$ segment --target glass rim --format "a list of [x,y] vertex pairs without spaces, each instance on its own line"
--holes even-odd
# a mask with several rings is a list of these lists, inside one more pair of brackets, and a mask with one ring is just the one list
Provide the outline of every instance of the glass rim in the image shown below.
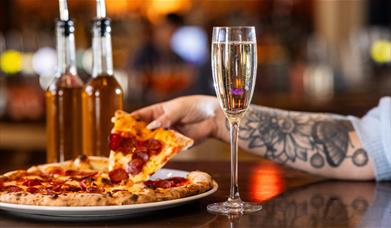
[[255,29],[255,26],[213,26],[213,30],[218,29]]

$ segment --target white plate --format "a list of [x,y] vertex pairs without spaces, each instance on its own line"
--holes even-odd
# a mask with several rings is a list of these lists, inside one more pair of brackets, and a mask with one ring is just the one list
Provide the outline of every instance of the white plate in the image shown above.
[[[131,205],[113,206],[86,206],[82,207],[46,206],[24,205],[18,204],[0,203],[0,209],[24,217],[52,220],[65,220],[74,221],[115,219],[121,217],[128,217],[141,215],[145,213],[181,205],[199,199],[203,198],[212,194],[217,191],[218,186],[215,182],[212,189],[206,192],[196,195],[184,198],[158,202]],[[160,179],[172,177],[187,177],[188,172],[179,170],[169,169],[165,169],[163,168],[153,175],[150,179]]]

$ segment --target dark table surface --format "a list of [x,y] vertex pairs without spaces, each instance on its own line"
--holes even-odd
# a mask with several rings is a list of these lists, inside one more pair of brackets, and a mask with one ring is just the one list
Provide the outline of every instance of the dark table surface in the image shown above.
[[229,168],[229,162],[198,162],[170,162],[166,167],[184,170],[202,170],[210,173],[219,184],[219,190],[213,195],[192,203],[170,209],[166,209],[136,217],[116,220],[80,222],[52,222],[41,220],[28,219],[9,214],[4,211],[0,210],[0,227],[127,227],[273,227],[391,227],[391,184],[368,182],[345,182],[328,180],[284,167],[268,161],[254,162],[242,162],[239,166],[239,180],[242,199],[250,201],[262,202],[264,208],[257,213],[230,218],[225,216],[211,214],[206,211],[206,204],[225,200],[228,194],[230,177]]

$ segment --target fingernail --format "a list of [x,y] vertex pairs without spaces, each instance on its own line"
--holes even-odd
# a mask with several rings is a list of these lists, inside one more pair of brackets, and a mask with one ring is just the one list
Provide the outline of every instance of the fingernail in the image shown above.
[[147,129],[152,129],[159,128],[161,125],[162,124],[158,121],[153,121],[147,125]]

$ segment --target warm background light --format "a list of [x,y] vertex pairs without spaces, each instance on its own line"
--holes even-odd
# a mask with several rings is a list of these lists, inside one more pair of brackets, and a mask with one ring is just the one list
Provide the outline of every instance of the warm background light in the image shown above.
[[108,14],[111,15],[119,15],[130,12],[140,10],[145,3],[147,1],[143,0],[131,0],[133,1],[125,0],[116,0],[112,1],[106,1],[106,5]]
[[387,63],[391,62],[391,41],[387,40],[377,40],[372,44],[371,51],[371,56],[373,60],[377,63],[381,64],[383,63]]
[[257,202],[261,202],[272,198],[278,195],[284,191],[285,184],[284,183],[284,178],[282,174],[282,170],[280,166],[270,162],[266,162],[260,164],[254,168],[251,172],[250,183],[249,181],[250,187],[249,186],[251,200]]
[[13,50],[8,50],[3,53],[0,58],[0,64],[1,70],[8,74],[14,74],[20,72],[22,67],[22,56],[20,52]]
[[148,17],[152,22],[157,23],[160,18],[164,15],[169,13],[178,12],[183,12],[190,9],[191,7],[191,1],[189,0],[150,0],[148,4],[147,3],[147,8],[146,12]]

